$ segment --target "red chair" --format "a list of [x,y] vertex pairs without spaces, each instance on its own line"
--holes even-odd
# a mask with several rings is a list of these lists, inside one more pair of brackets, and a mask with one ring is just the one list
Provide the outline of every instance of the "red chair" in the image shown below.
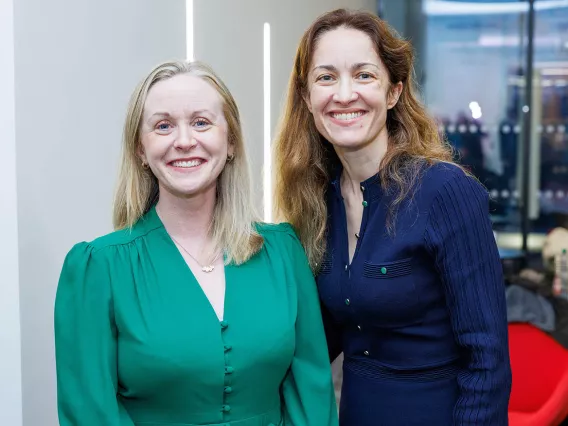
[[565,349],[548,335],[532,325],[520,324],[509,324],[509,338],[510,356],[513,380],[509,408],[509,426],[558,426],[568,415],[568,350]]

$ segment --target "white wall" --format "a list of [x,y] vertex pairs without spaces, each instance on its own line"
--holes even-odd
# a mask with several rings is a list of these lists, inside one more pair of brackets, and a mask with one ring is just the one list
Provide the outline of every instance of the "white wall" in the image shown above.
[[2,135],[0,142],[0,247],[0,398],[0,425],[13,426],[20,426],[22,422],[21,359],[21,352],[18,271],[18,256],[16,158],[14,83],[14,49],[13,0],[0,0],[0,131]]
[[16,114],[21,316],[22,322],[23,417],[25,426],[57,426],[53,336],[53,304],[57,281],[64,256],[75,242],[91,239],[111,230],[111,202],[121,141],[122,125],[129,96],[138,80],[157,63],[167,59],[185,57],[185,2],[181,0],[156,1],[150,0],[108,0],[86,1],[56,0],[18,0],[15,4],[15,36]]
[[[122,125],[129,95],[140,78],[155,64],[169,58],[185,58],[185,0],[120,0],[77,1],[67,0],[18,0],[12,13],[12,0],[0,0],[0,54],[3,62],[0,68],[0,121],[5,129],[0,146],[0,200],[7,200],[7,208],[0,209],[0,280],[0,426],[57,426],[53,333],[53,305],[59,273],[65,254],[75,242],[92,239],[111,230],[111,204],[121,140]],[[257,183],[259,205],[262,198],[261,175],[263,153],[262,30],[265,20],[272,24],[272,113],[275,125],[299,36],[311,20],[324,11],[339,6],[374,10],[375,0],[295,0],[283,2],[248,0],[195,0],[195,56],[212,64],[233,91],[241,108]],[[19,315],[21,319],[21,345],[22,397],[19,392],[20,378]],[[23,400],[23,423],[19,418]]]

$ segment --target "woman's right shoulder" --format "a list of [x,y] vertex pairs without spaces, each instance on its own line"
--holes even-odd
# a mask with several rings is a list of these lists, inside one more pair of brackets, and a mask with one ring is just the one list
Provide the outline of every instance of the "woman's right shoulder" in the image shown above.
[[66,255],[62,266],[58,282],[55,303],[55,311],[56,331],[68,326],[68,319],[78,312],[92,312],[93,306],[107,306],[108,301],[112,298],[112,280],[111,276],[117,272],[117,268],[121,268],[124,263],[125,254],[119,252],[123,250],[130,250],[128,242],[132,241],[132,233],[128,230],[120,230],[98,237],[91,241],[84,241],[74,244]]
[[78,303],[82,304],[94,299],[107,300],[112,292],[112,278],[116,273],[121,274],[122,268],[128,268],[128,263],[123,260],[130,258],[128,251],[133,249],[133,244],[128,244],[136,239],[134,232],[128,229],[123,229],[101,236],[90,241],[84,241],[74,244],[66,255],[61,270],[57,287],[56,306],[58,311],[64,310],[69,306],[74,306]]
[[139,238],[146,236],[138,230],[136,227],[120,229],[98,237],[89,241],[83,241],[75,244],[71,250],[72,251],[80,248],[89,250],[93,252],[108,251],[108,249],[117,248],[127,246]]
[[134,229],[122,229],[98,237],[90,241],[84,241],[74,244],[67,254],[64,263],[64,267],[73,267],[79,264],[84,264],[90,261],[98,262],[112,260],[115,256],[117,250],[128,250],[129,244],[139,237]]

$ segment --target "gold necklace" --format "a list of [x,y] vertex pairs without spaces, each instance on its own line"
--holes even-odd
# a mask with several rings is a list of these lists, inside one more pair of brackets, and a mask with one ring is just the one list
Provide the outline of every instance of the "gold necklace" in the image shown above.
[[202,265],[184,246],[172,236],[170,234],[170,236],[174,242],[178,244],[190,257],[200,266],[202,271],[206,273],[210,273],[211,272],[215,269],[215,265],[214,264],[217,260],[219,258],[220,252],[220,250],[214,258],[210,263],[209,265]]

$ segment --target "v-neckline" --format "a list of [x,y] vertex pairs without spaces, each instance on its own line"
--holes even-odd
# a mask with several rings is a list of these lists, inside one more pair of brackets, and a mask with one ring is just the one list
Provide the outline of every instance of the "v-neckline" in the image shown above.
[[210,311],[218,322],[222,322],[227,320],[227,295],[229,288],[227,277],[227,273],[230,265],[225,265],[223,259],[224,279],[225,281],[223,299],[223,315],[220,319],[211,301],[200,282],[191,268],[186,261],[183,255],[164,227],[165,234],[166,234],[170,244],[177,253],[179,261],[182,262],[193,283],[197,286],[199,292],[208,306]]
[[160,223],[163,233],[168,245],[175,253],[177,261],[182,263],[185,272],[196,287],[200,295],[204,299],[204,303],[208,306],[208,310],[218,322],[227,322],[227,317],[228,299],[227,294],[229,290],[229,282],[228,275],[232,265],[225,265],[225,256],[223,256],[223,263],[225,286],[223,297],[223,315],[220,319],[211,301],[204,290],[203,287],[191,268],[186,261],[183,255],[178,247],[167,231],[154,206],[149,213],[153,215],[155,219]]

